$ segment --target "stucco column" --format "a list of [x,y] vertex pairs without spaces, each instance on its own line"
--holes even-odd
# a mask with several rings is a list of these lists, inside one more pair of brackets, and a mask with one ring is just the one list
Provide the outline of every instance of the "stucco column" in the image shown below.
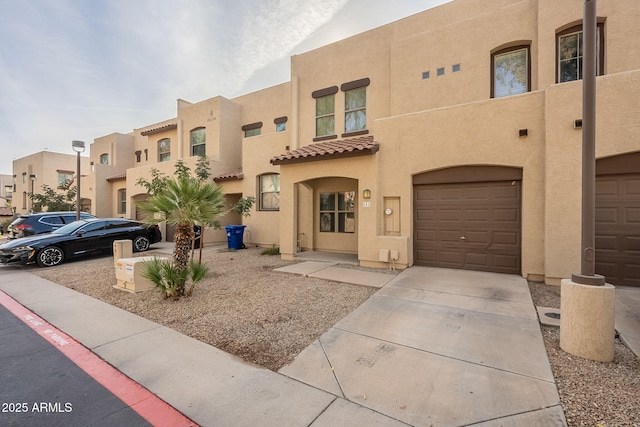
[[569,353],[587,359],[604,362],[611,362],[614,357],[615,325],[615,287],[609,284],[602,286],[587,285],[576,283],[569,279],[562,279],[561,285],[560,348]]
[[297,208],[297,185],[288,181],[285,174],[282,174],[280,184],[280,247],[281,259],[288,260],[293,260],[296,254]]

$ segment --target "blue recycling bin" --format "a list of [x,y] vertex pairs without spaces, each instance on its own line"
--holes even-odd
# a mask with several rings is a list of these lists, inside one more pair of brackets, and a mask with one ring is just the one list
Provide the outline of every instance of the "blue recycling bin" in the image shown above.
[[227,233],[228,241],[228,249],[233,249],[237,250],[246,248],[243,242],[243,233],[246,226],[242,225],[230,225],[225,227]]

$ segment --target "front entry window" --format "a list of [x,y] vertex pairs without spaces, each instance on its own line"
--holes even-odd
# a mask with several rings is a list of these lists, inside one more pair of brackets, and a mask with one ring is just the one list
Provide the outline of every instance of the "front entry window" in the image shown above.
[[355,233],[355,191],[342,192],[320,193],[320,216],[319,220],[320,232]]

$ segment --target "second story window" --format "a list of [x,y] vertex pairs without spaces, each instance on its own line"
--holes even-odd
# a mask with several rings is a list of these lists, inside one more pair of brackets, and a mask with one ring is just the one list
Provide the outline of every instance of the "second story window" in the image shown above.
[[366,129],[366,87],[361,87],[361,88],[350,90],[345,92],[345,132],[355,132]]
[[108,165],[109,163],[109,155],[105,153],[100,155],[100,164]]
[[[579,80],[583,78],[583,30],[581,25],[567,29],[557,34],[557,83]],[[604,63],[603,47],[604,43],[603,36],[604,33],[602,24],[598,24],[596,36],[596,75],[603,75]]]
[[288,119],[288,117],[287,116],[283,116],[275,119],[274,118],[274,123],[276,127],[276,132],[282,132],[286,131],[286,123]]
[[59,187],[63,186],[66,182],[70,182],[73,181],[74,172],[64,171],[58,171],[58,187]]
[[190,146],[191,144],[191,156],[206,156],[206,128],[199,128],[191,131]]
[[261,135],[261,130],[263,123],[261,122],[256,122],[254,123],[253,123],[242,126],[242,129],[244,133],[244,138]]
[[315,123],[316,131],[314,140],[319,140],[328,139],[336,137],[335,130],[335,95],[338,91],[337,85],[323,89],[317,90],[312,93],[312,96],[315,100]]
[[316,137],[335,135],[335,95],[329,95],[322,97],[316,99]]
[[158,141],[158,162],[165,162],[170,160],[171,148],[171,142],[169,138],[165,138]]
[[492,89],[491,98],[497,98],[525,93],[530,90],[530,71],[529,46],[518,46],[498,51],[492,54]]

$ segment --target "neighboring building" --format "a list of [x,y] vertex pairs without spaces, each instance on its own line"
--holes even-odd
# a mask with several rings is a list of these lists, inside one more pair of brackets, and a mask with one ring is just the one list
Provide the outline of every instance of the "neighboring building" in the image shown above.
[[[45,184],[54,189],[66,181],[75,179],[77,164],[77,156],[72,154],[64,154],[46,151],[42,151],[13,161],[13,188],[12,203],[15,213],[19,214],[30,213],[33,209],[33,203],[29,195],[30,193],[41,194]],[[81,172],[83,176],[89,172],[89,159],[81,156]],[[91,200],[83,197],[81,204],[83,210],[91,211]],[[81,198],[85,189],[85,183],[81,181]]]
[[[232,205],[240,196],[255,195],[258,204],[249,218],[227,217],[225,223],[244,222],[249,233],[245,240],[260,245],[279,244],[283,258],[292,259],[301,249],[355,253],[363,266],[377,267],[422,265],[512,273],[554,284],[580,270],[582,63],[582,2],[542,0],[457,0],[390,24],[291,58],[291,81],[230,100],[219,96],[194,104],[178,99],[176,117],[126,133],[97,138],[91,147],[90,196],[94,215],[136,217],[135,202],[148,196],[135,182],[156,167],[169,176],[178,158],[193,168],[198,155],[206,154],[212,162],[212,171]],[[636,112],[640,91],[640,2],[598,1],[597,156],[597,270],[613,284],[640,285],[640,117]],[[224,241],[224,230],[208,234],[208,240]]]
[[[0,175],[0,197],[1,197],[8,201],[11,201],[13,192],[13,177],[10,175]],[[4,206],[1,201],[0,205]]]

